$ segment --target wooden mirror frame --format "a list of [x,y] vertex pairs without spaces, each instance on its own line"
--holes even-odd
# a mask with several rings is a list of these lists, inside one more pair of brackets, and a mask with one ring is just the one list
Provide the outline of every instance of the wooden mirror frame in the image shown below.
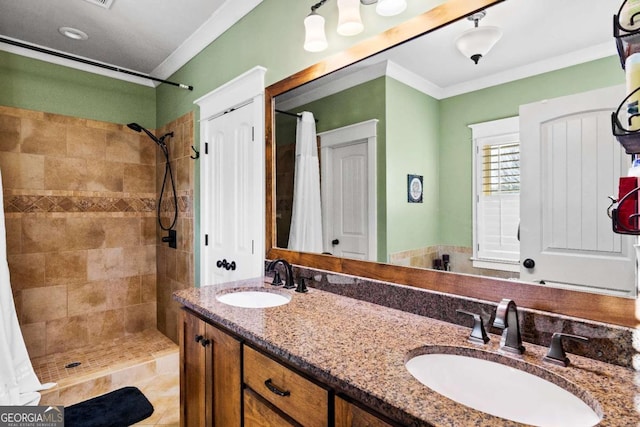
[[634,299],[539,286],[501,279],[386,264],[368,261],[340,258],[334,256],[292,251],[276,247],[275,196],[275,146],[274,141],[275,97],[299,86],[408,40],[428,33],[477,11],[498,3],[504,0],[451,0],[397,26],[271,85],[265,89],[266,115],[266,259],[283,258],[293,264],[372,279],[413,286],[429,290],[489,301],[499,302],[503,298],[512,298],[519,306],[559,314],[631,327],[637,326]]

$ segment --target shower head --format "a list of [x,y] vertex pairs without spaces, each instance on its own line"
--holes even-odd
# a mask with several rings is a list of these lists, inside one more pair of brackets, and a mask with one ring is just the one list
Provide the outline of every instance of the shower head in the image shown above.
[[137,132],[141,132],[142,128],[139,124],[135,123],[130,123],[126,126],[133,130]]
[[137,132],[141,132],[142,131],[146,133],[155,143],[161,147],[166,147],[164,140],[167,136],[173,136],[173,132],[164,135],[159,139],[149,131],[145,128],[136,123],[130,123],[126,126],[133,130]]

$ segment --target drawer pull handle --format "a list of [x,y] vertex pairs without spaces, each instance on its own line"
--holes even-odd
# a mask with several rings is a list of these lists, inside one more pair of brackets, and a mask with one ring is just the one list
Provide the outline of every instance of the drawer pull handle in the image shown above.
[[290,391],[286,390],[282,390],[276,386],[272,384],[272,382],[271,377],[264,382],[265,385],[269,390],[275,394],[280,396],[285,397],[290,395]]

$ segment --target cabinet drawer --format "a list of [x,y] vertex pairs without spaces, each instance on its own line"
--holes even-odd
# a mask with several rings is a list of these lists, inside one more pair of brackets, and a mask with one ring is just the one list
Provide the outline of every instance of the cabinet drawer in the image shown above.
[[393,427],[393,425],[388,423],[370,412],[337,396],[335,398],[335,427]]
[[270,427],[274,426],[285,427],[294,427],[296,426],[287,420],[263,402],[261,398],[249,388],[245,388],[243,393],[244,403],[244,427]]
[[329,392],[279,363],[249,347],[244,346],[244,383],[279,409],[306,427],[320,427],[328,425],[328,408]]

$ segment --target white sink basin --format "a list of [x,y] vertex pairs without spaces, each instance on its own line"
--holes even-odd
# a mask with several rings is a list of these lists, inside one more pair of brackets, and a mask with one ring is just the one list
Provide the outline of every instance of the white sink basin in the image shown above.
[[222,303],[238,307],[249,308],[265,308],[274,307],[286,304],[292,299],[290,295],[261,291],[235,291],[216,295],[216,299]]
[[461,404],[492,415],[521,423],[537,426],[583,427],[596,425],[602,419],[587,404],[570,392],[554,384],[539,377],[509,366],[479,358],[449,354],[436,353],[415,356],[406,363],[406,367],[413,376],[429,388]]

